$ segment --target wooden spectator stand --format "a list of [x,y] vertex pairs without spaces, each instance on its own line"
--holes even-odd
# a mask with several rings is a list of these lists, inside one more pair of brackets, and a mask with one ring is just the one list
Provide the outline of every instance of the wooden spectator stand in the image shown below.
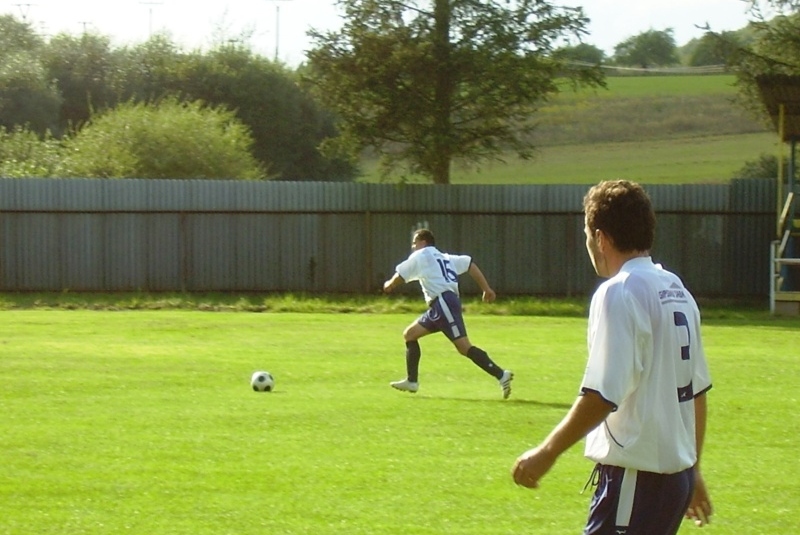
[[784,165],[784,151],[780,150],[777,181],[777,202],[776,235],[770,246],[770,309],[773,314],[800,315],[800,221],[797,207],[800,202],[800,188],[798,190],[796,149],[800,134],[800,76],[780,74],[757,75],[756,81],[765,107],[780,137],[781,142],[789,145],[788,165]]

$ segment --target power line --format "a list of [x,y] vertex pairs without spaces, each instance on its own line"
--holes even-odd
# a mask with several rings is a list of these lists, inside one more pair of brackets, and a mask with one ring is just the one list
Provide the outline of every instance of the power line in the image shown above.
[[27,17],[30,11],[30,7],[36,6],[36,4],[26,3],[18,3],[13,5],[18,8],[19,8],[23,22],[27,24]]

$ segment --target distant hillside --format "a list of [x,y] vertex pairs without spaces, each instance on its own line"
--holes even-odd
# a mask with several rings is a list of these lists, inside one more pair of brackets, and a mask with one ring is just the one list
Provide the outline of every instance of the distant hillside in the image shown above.
[[[694,76],[676,75],[672,76],[628,76],[607,78],[608,90],[563,93],[541,108],[534,118],[538,128],[532,140],[537,148],[534,159],[525,161],[511,154],[501,162],[488,162],[479,169],[464,168],[454,164],[451,180],[454,184],[594,183],[608,178],[626,178],[646,183],[716,183],[730,181],[746,162],[758,160],[762,154],[776,154],[779,149],[778,136],[764,118],[754,117],[736,102],[737,92],[733,75],[714,75]],[[380,181],[373,162],[365,162],[363,181]],[[408,182],[426,182],[418,177],[405,177]]]
[[678,138],[762,133],[771,131],[763,118],[756,118],[735,101],[737,94],[733,75],[707,75],[703,76],[642,76],[608,77],[608,91],[563,93],[542,109],[535,119],[538,126],[534,141],[537,146],[544,147],[562,145],[671,139]]

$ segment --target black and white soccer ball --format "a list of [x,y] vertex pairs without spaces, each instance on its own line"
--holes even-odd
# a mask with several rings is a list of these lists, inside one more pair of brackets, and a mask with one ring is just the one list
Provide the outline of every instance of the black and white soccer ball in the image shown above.
[[253,390],[257,392],[272,392],[275,386],[275,379],[268,371],[257,371],[252,374],[250,383]]

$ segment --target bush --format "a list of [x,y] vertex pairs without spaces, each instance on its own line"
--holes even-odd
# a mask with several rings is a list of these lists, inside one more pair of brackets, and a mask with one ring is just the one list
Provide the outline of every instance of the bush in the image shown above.
[[200,102],[180,102],[174,98],[168,98],[154,104],[127,103],[93,118],[80,130],[64,142],[65,157],[62,163],[61,175],[71,177],[122,178],[222,179],[266,179],[266,169],[251,155],[252,138],[248,129],[229,111],[204,105]]
[[[775,155],[769,154],[761,154],[758,160],[754,160],[748,161],[734,174],[733,178],[769,178],[776,179],[778,176],[778,170],[779,166],[778,159]],[[789,171],[788,162],[784,162],[783,177],[787,177]]]
[[60,144],[47,132],[42,138],[28,128],[16,127],[10,132],[0,125],[0,177],[12,178],[35,177],[52,177],[59,165],[60,157]]

